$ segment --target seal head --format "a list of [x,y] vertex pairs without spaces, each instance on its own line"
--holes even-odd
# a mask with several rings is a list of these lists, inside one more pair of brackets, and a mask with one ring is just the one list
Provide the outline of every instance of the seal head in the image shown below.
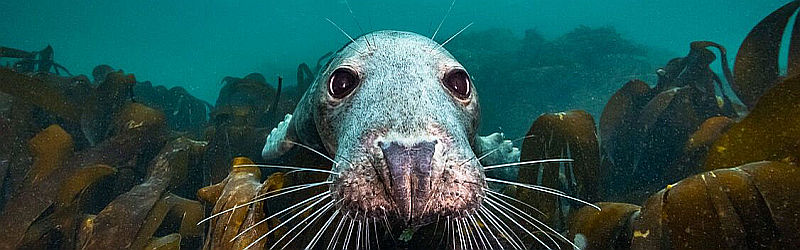
[[362,36],[340,49],[318,75],[314,84],[308,89],[293,116],[289,116],[270,136],[263,152],[265,158],[272,158],[288,150],[289,146],[276,140],[280,138],[299,141],[334,156],[336,162],[331,169],[339,175],[331,175],[331,195],[343,212],[366,218],[386,218],[398,226],[417,227],[431,223],[439,217],[461,217],[474,213],[481,203],[486,184],[481,166],[474,152],[480,110],[476,92],[467,71],[452,55],[431,39],[414,33],[398,31],[378,31]]

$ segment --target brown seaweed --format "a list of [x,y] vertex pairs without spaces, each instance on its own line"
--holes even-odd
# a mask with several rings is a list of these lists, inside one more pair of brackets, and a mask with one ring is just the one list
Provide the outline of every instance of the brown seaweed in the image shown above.
[[576,235],[580,234],[584,236],[587,244],[585,249],[630,249],[630,240],[632,236],[631,223],[641,208],[637,205],[622,203],[599,202],[594,205],[600,206],[601,210],[586,206],[570,214],[569,229],[568,239],[575,239]]
[[[231,170],[229,175],[221,182],[199,190],[198,194],[204,201],[214,203],[212,214],[216,214],[229,209],[238,208],[213,218],[209,221],[209,229],[204,248],[206,249],[219,248],[226,249],[243,244],[245,246],[257,238],[256,232],[265,232],[267,225],[263,223],[254,229],[252,234],[232,240],[234,237],[247,227],[246,226],[257,219],[252,218],[248,220],[248,215],[252,212],[257,214],[264,209],[251,209],[250,206],[240,207],[243,204],[248,202],[259,193],[262,186],[260,182],[261,174],[260,169],[253,167],[235,167],[236,165],[247,164],[254,164],[250,159],[243,157],[238,157],[233,159]],[[248,224],[244,224],[247,219]],[[254,205],[259,205],[262,203],[258,203]]]
[[669,186],[650,198],[642,209],[641,217],[634,222],[632,247],[645,249],[671,247],[708,249],[713,248],[737,249],[742,248],[780,248],[799,244],[800,218],[795,213],[800,210],[800,198],[795,190],[800,187],[796,181],[800,176],[800,170],[794,165],[778,162],[757,162],[730,169],[720,169],[693,176]]
[[127,247],[137,243],[137,235],[148,228],[147,219],[157,202],[170,186],[175,186],[184,180],[189,162],[190,153],[194,151],[194,147],[202,147],[206,144],[180,138],[173,141],[163,148],[157,157],[151,161],[151,165],[145,182],[136,186],[126,193],[119,196],[102,210],[94,220],[94,229],[91,233],[86,247],[90,249],[117,249]]
[[148,250],[179,250],[181,243],[181,234],[175,233],[169,235],[152,239],[147,244],[143,249]]
[[37,105],[50,113],[58,116],[70,121],[78,121],[81,116],[81,106],[63,96],[57,88],[46,83],[38,79],[15,72],[9,69],[0,67],[0,91],[15,96],[19,100]]
[[794,76],[784,80],[764,94],[753,108],[747,117],[735,124],[718,140],[712,145],[705,163],[705,170],[710,170],[735,166],[751,162],[766,160],[780,160],[788,157],[799,158],[800,154],[797,144],[800,139],[800,76]]
[[[750,108],[754,107],[759,97],[779,80],[779,68],[778,64],[779,50],[784,31],[790,18],[800,5],[799,1],[791,1],[766,17],[753,28],[742,43],[737,54],[734,66],[734,74],[736,81],[732,84],[732,88],[741,101]],[[793,66],[792,72],[795,71]]]
[[[0,235],[0,249],[12,249],[20,244],[27,228],[44,212],[52,205],[59,193],[58,190],[64,181],[78,169],[99,164],[113,166],[130,160],[134,158],[151,145],[160,144],[163,125],[163,118],[140,120],[128,120],[128,124],[138,124],[138,126],[130,126],[121,131],[115,136],[93,148],[86,149],[75,154],[64,166],[41,179],[39,182],[26,184],[6,203],[0,218],[0,227],[5,228],[5,233]],[[150,114],[147,118],[157,114],[150,113],[145,106],[129,106],[129,112],[142,112]]]
[[28,174],[31,183],[37,182],[58,168],[62,166],[65,161],[73,154],[74,144],[71,136],[58,125],[51,125],[32,138],[29,142],[30,151],[34,154],[34,161]]
[[[552,188],[561,189],[565,188],[576,197],[589,201],[599,200],[599,188],[604,172],[600,167],[599,148],[596,135],[593,117],[584,111],[571,111],[562,113],[543,114],[533,123],[528,134],[529,138],[524,139],[521,151],[521,161],[535,160],[553,158],[570,158],[575,160],[572,164],[567,164],[563,171],[560,163],[546,163],[541,166],[520,168],[519,175],[519,181],[523,183],[536,184]],[[550,225],[563,221],[566,213],[562,210],[558,197],[525,189],[517,189],[516,196],[542,210],[549,217]],[[564,177],[560,176],[560,172],[564,172]],[[542,179],[541,183],[537,183],[538,179]]]

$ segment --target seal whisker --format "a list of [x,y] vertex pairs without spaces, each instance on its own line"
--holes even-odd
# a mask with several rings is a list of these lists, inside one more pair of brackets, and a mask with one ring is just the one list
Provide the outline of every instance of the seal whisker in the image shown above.
[[335,248],[338,243],[338,238],[342,228],[344,221],[348,219],[350,211],[347,211],[339,222],[336,229],[333,234],[331,240],[326,249],[331,249]]
[[455,223],[457,227],[459,239],[459,244],[461,247],[461,249],[466,249],[465,235],[463,234],[465,234],[461,225],[459,218],[454,218]]
[[[274,249],[278,244],[280,242],[292,232],[302,225],[307,221],[309,222],[301,230],[294,234],[294,236],[286,243],[283,245],[282,249],[289,245],[296,238],[300,235],[312,224],[318,219],[333,206],[336,202],[332,200],[322,207],[310,215],[299,222],[292,228],[288,231],[273,244],[269,249]],[[311,219],[311,221],[307,220]]]
[[[298,207],[303,205],[315,199],[320,199],[315,202],[310,206],[306,207],[303,211],[320,202],[326,198],[330,197],[330,191],[327,191],[307,199],[291,206],[283,210],[271,215],[252,225],[241,232],[231,239],[231,242],[240,237],[250,230],[263,223],[279,215]],[[273,231],[275,230],[271,230],[270,233]],[[275,228],[279,228],[279,226]],[[269,233],[265,234],[266,235]]]
[[532,237],[538,242],[544,246],[548,249],[552,249],[550,247],[524,226],[520,224],[517,220],[510,216],[497,206],[493,203],[495,202],[489,199],[486,199],[487,203],[486,204],[493,208],[511,222]]
[[356,249],[361,249],[361,223],[362,225],[361,220],[358,220],[358,230],[356,230]]
[[[264,239],[270,234],[276,231],[286,224],[304,213],[308,210],[312,208],[317,204],[321,202],[330,196],[329,195],[322,198],[303,209],[295,214],[285,221],[284,221],[266,233],[265,233],[254,241],[244,248],[245,250],[248,249],[259,242],[260,241]],[[232,239],[239,237],[244,233],[248,231],[246,230],[241,233]],[[266,221],[266,219],[263,220],[258,222],[257,224]]]
[[[364,34],[365,33],[363,29],[358,21],[355,16],[349,3],[349,1],[345,0],[344,0],[350,15],[353,20],[356,24],[362,34]],[[367,43],[367,47],[368,49],[372,49],[372,46],[369,40],[365,36],[365,40]]]
[[365,239],[365,243],[367,250],[369,250],[371,249],[371,245],[369,242],[370,237],[369,230],[369,218],[365,218],[364,222],[365,226],[365,235],[364,233]]
[[[342,33],[354,44],[363,49],[360,44],[359,44],[346,32],[338,25],[334,22],[328,18],[325,18],[325,21],[326,20],[339,30]],[[360,54],[362,54],[363,56],[364,52],[363,51],[355,50],[356,51]]]
[[347,249],[349,246],[350,241],[352,233],[352,231],[354,227],[354,223],[357,218],[359,212],[357,211],[356,215],[350,220],[350,225],[349,223],[348,231],[345,237],[345,240],[343,245],[343,249]]
[[489,249],[490,245],[487,247],[485,236],[482,232],[482,231],[475,219],[473,214],[469,214],[468,218],[470,223],[472,227],[475,231],[475,234],[480,241],[481,245],[484,249]]
[[464,227],[466,237],[470,247],[470,249],[475,249],[477,245],[477,240],[475,236],[469,226],[468,226],[466,218],[462,216],[460,219],[463,229]]
[[546,193],[576,201],[585,205],[587,205],[596,209],[600,212],[601,208],[593,204],[575,197],[571,196],[559,191],[549,188],[541,186],[524,184],[510,181],[490,178],[486,178],[486,181],[499,183],[508,184],[529,189]]
[[[313,148],[304,144],[296,142],[289,140],[282,140],[288,143],[302,147],[312,152],[317,154],[336,165],[340,164],[332,158]],[[351,165],[353,163],[345,159],[341,159]]]
[[495,227],[499,229],[505,238],[514,248],[519,249],[526,248],[520,244],[522,244],[520,239],[514,231],[503,221],[487,208],[482,205],[481,208],[486,216],[491,222],[495,224]]
[[506,198],[521,204],[530,208],[537,212],[546,218],[550,217],[544,213],[540,210],[520,200],[510,196],[504,194],[499,192],[497,192],[487,188],[483,188],[485,192],[500,196],[504,198]]
[[[520,209],[501,199],[497,198],[494,202],[498,202],[505,204],[504,208],[516,215],[520,217],[528,223],[534,226],[538,230],[544,232],[541,228],[534,223],[529,221],[524,217],[526,217],[543,226],[549,230],[557,235],[560,239],[573,245],[574,248],[580,248],[573,244],[572,242],[552,228],[547,225],[541,221],[530,215],[526,213]],[[549,234],[545,233],[545,234],[560,250],[560,246]],[[517,211],[515,212],[509,209],[509,207]]]
[[[521,219],[525,222],[533,226],[539,231],[537,232],[545,232],[538,225],[530,221],[529,220],[518,213],[503,205],[498,202],[491,199],[486,199],[486,201],[491,203],[490,206],[494,206],[499,210],[500,208],[504,209],[513,215],[515,215]],[[556,246],[558,246],[558,244],[549,234],[545,234],[550,241]],[[535,236],[531,234],[539,243],[550,249],[550,247]],[[523,230],[530,233],[527,229],[523,227]],[[513,217],[507,216],[511,219]]]
[[335,175],[339,175],[339,173],[333,171],[320,169],[308,168],[292,166],[275,165],[261,164],[239,164],[241,165],[236,165],[232,166],[235,168],[240,167],[249,167],[270,168],[287,169],[303,171],[316,172],[326,173]]
[[[306,249],[313,249],[316,244],[321,238],[324,233],[328,229],[332,222],[338,215],[340,213],[340,209],[336,209],[333,214],[323,226],[321,230],[313,237]],[[287,244],[284,248],[288,246],[288,242]]]
[[380,240],[378,233],[377,226],[378,223],[377,220],[378,219],[373,217],[373,227],[375,235],[375,237],[377,244],[378,249],[382,248],[381,247]]
[[494,238],[498,246],[498,248],[499,246],[502,250],[503,246],[492,230],[491,227],[493,225],[491,225],[485,220],[481,214],[483,212],[480,210],[478,210],[476,214],[478,218],[481,222],[486,228],[488,232],[488,234],[492,236],[492,238]]
[[474,22],[471,22],[445,41],[446,42],[441,43],[437,48],[437,50],[442,48],[442,47],[448,43],[453,39],[456,37],[468,28],[474,24]]
[[571,159],[567,159],[566,158],[562,159],[549,159],[535,160],[520,162],[502,164],[489,166],[485,166],[483,170],[488,170],[507,167],[522,166],[532,164],[550,163],[557,162],[572,162],[575,160]]
[[[297,185],[281,189],[271,191],[254,197],[254,199],[246,203],[238,204],[233,207],[214,214],[198,222],[197,225],[199,225],[209,220],[218,216],[235,210],[242,207],[255,203],[279,196],[313,187],[333,183],[330,181],[323,182],[315,183],[301,185]],[[258,198],[274,193],[281,191],[285,191],[282,193],[268,196],[263,198]]]
[[446,13],[442,20],[440,22],[435,31],[431,37],[431,40],[434,40],[440,29],[443,24],[449,15],[454,6],[456,0],[453,0]]

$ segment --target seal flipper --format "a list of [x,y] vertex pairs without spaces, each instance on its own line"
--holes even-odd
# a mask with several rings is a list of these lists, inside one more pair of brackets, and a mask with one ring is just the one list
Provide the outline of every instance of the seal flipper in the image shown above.
[[[481,164],[484,166],[488,166],[508,163],[519,162],[520,160],[520,151],[518,148],[514,147],[512,141],[505,139],[503,133],[494,133],[487,136],[478,136],[476,141],[475,152],[479,158],[485,154],[490,154],[481,159]],[[490,151],[497,150],[494,152]]]
[[290,125],[292,118],[292,114],[286,114],[283,121],[279,122],[276,128],[273,128],[267,137],[266,142],[262,151],[262,158],[266,160],[276,159],[284,155],[293,148],[294,144],[292,144],[288,141],[296,141],[296,134]]

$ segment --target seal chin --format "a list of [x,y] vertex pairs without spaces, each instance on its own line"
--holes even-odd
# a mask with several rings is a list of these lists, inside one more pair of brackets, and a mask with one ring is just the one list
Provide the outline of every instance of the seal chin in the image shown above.
[[406,227],[418,227],[434,222],[439,218],[467,216],[474,213],[481,204],[485,182],[477,160],[469,160],[473,155],[466,156],[458,150],[452,150],[449,140],[433,137],[425,139],[388,139],[381,137],[376,140],[370,153],[374,157],[364,157],[364,160],[351,162],[352,166],[342,170],[338,178],[334,180],[333,187],[335,198],[340,200],[343,209],[351,213],[367,217],[385,218],[394,224]]

